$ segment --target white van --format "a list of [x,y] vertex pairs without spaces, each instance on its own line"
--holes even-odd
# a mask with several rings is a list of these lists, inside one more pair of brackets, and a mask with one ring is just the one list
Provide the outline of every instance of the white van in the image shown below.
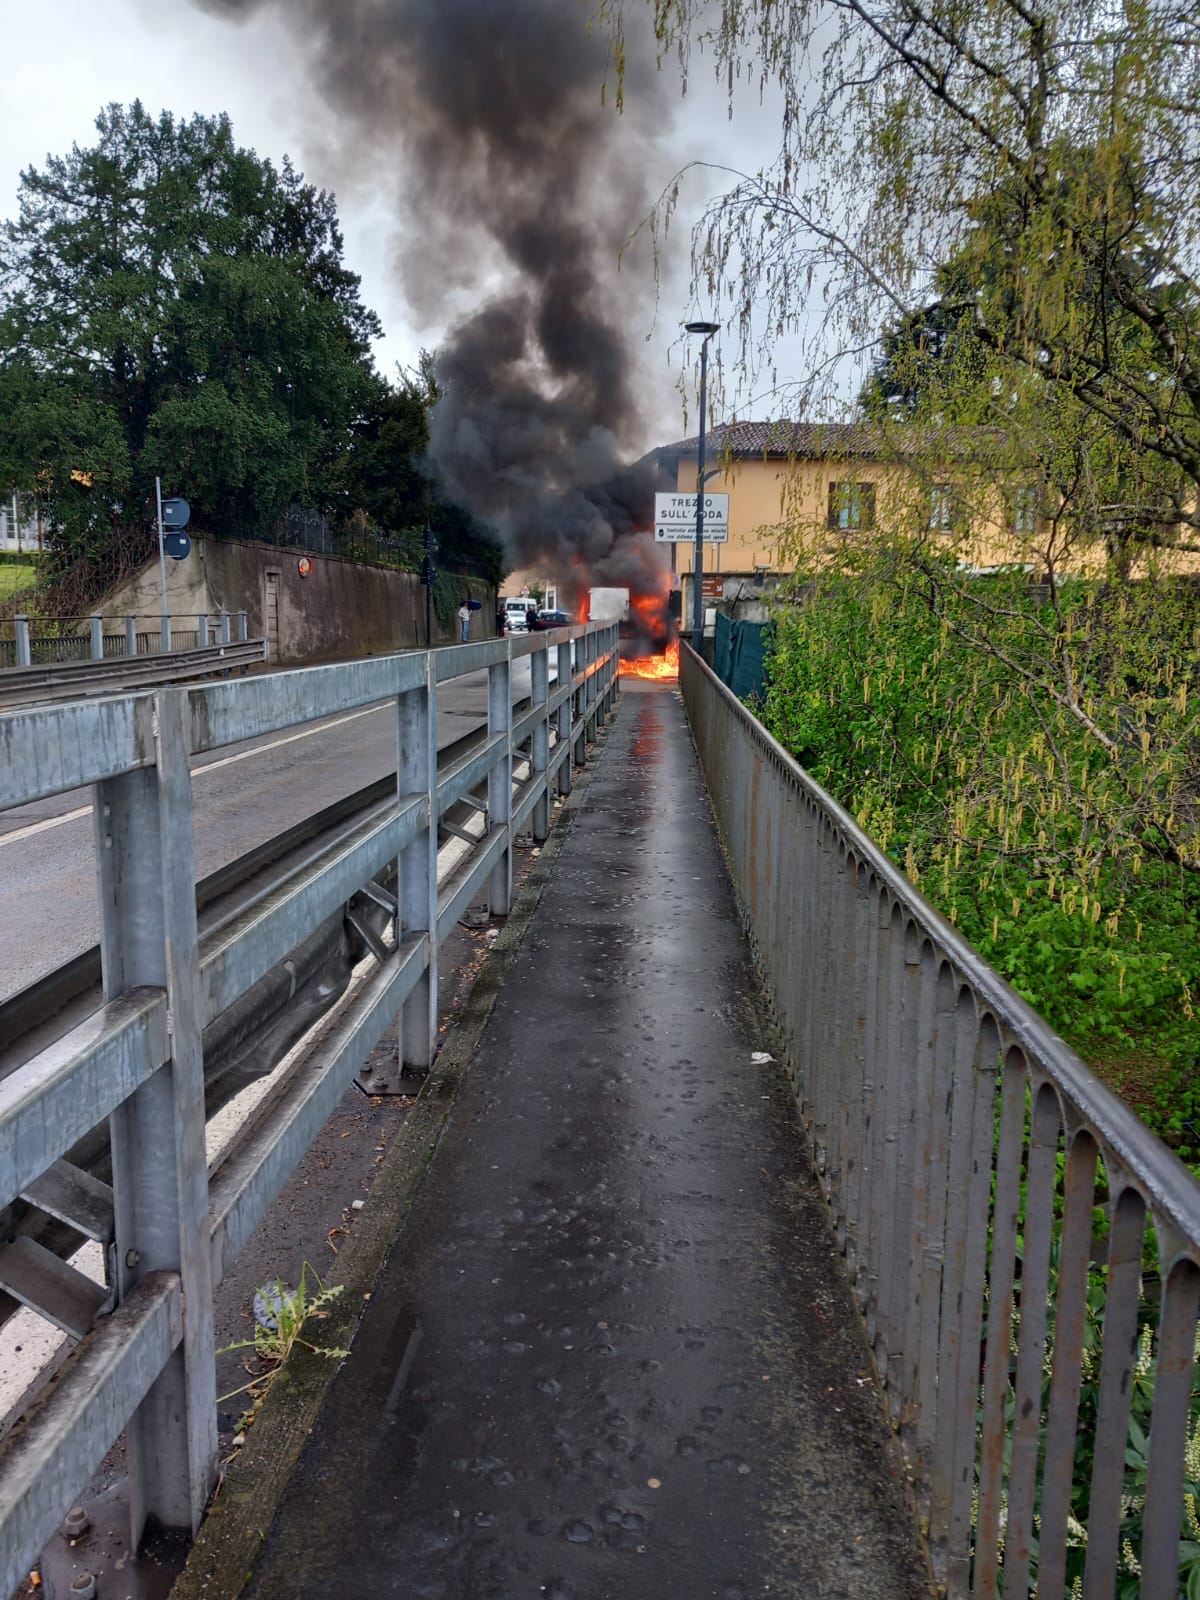
[[504,603],[505,629],[507,633],[529,632],[530,617],[537,611],[537,602],[528,597],[507,598]]

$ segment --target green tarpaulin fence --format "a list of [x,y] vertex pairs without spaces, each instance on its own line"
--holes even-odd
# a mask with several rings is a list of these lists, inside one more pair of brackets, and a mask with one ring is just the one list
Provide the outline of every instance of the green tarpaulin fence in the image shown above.
[[735,620],[717,612],[714,645],[714,671],[739,699],[745,700],[764,693],[764,665],[772,624]]

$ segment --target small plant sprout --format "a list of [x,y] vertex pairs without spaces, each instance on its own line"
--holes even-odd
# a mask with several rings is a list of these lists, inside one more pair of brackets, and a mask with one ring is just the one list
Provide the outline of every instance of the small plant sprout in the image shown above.
[[246,1392],[254,1398],[248,1417],[262,1404],[275,1377],[297,1345],[334,1360],[343,1360],[349,1350],[320,1345],[302,1335],[308,1324],[326,1318],[331,1303],[342,1293],[343,1285],[324,1286],[315,1270],[306,1262],[294,1290],[278,1279],[256,1296],[256,1327],[252,1338],[235,1342],[218,1351],[220,1355],[242,1350],[252,1351],[258,1368],[247,1383],[221,1397],[221,1404]]

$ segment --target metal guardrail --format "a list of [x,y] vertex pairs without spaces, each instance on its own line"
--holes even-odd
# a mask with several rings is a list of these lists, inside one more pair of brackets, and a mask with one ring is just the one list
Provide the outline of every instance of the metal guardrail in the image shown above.
[[[891,1412],[910,1464],[938,1580],[950,1597],[1056,1600],[1075,1591],[1070,1569],[1084,1563],[1082,1595],[1107,1600],[1134,1581],[1142,1600],[1175,1600],[1180,1591],[1181,1529],[1200,1431],[1191,1421],[1197,1315],[1200,1308],[1200,1188],[1188,1170],[937,913],[855,823],[783,750],[686,645],[681,650],[681,688],[740,899],[776,1008],[796,1092]],[[1145,1449],[1130,1429],[1131,1395],[1153,1384],[1152,1420]],[[1122,1516],[1140,1517],[1140,1548],[1123,1549]]]
[[[244,641],[249,637],[246,611],[175,615],[163,614],[148,618],[132,613],[106,618],[100,612],[83,615],[32,616],[17,612],[8,623],[0,619],[0,668],[45,667],[72,662],[165,653]],[[153,621],[150,629],[138,626],[145,620]],[[119,619],[120,632],[110,631]]]
[[[80,1339],[71,1363],[0,1446],[0,1593],[13,1590],[123,1430],[130,1472],[135,1546],[149,1516],[167,1527],[197,1528],[217,1475],[213,1290],[285,1184],[365,1058],[398,1017],[403,1059],[425,1067],[437,1047],[438,946],[482,888],[497,915],[510,908],[513,834],[527,825],[538,840],[549,833],[551,791],[570,792],[572,767],[613,707],[618,685],[616,625],[599,624],[452,648],[0,715],[0,810],[94,784],[104,1006],[0,1082],[0,1212],[18,1196],[33,1199],[105,1246],[110,1273],[107,1292],[29,1240],[0,1247],[9,1288],[24,1275],[32,1303]],[[195,754],[389,699],[396,704],[398,755],[395,800],[202,939],[197,930],[189,760]],[[207,1172],[201,1033],[206,1021],[252,987],[268,969],[390,863],[398,867],[391,936],[379,946],[376,964],[322,1033],[320,1054],[288,1070],[213,1173]],[[486,668],[489,730],[482,746],[439,775],[436,736],[437,685]],[[481,843],[439,889],[437,820],[483,780],[488,784],[488,830]],[[112,1188],[71,1167],[63,1155],[107,1117],[114,1156]],[[532,708],[514,720],[510,666],[531,657]],[[513,794],[514,752],[527,743],[531,777]],[[549,651],[556,651],[557,684],[550,688]]]
[[177,682],[227,671],[242,670],[266,659],[267,642],[264,638],[163,653],[63,663],[51,666],[0,668],[0,706],[30,704],[79,695],[120,692],[165,682]]

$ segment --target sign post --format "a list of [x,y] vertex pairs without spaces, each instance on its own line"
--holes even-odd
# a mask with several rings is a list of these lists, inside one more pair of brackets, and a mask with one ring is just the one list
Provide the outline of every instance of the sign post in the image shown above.
[[[190,553],[190,540],[184,531],[190,518],[190,506],[184,498],[173,497],[163,502],[160,477],[156,476],[156,500],[159,547],[162,612],[160,622],[160,650],[170,652],[171,644],[166,565],[167,554],[176,560],[184,559]],[[172,530],[169,536],[165,535],[165,527]]]
[[156,496],[161,588],[160,645],[160,652],[169,652],[171,647],[166,565],[162,504],[161,479],[156,475]]

